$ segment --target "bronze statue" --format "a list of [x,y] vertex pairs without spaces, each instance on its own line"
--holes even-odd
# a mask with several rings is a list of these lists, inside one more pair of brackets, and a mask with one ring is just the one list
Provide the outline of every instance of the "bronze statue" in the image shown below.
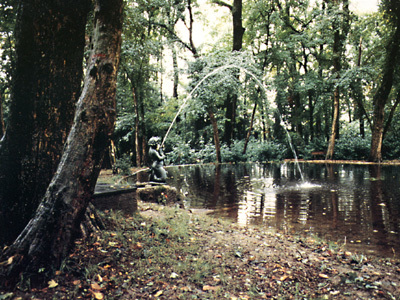
[[163,152],[163,150],[161,146],[161,141],[160,137],[151,137],[148,142],[149,148],[148,157],[150,161],[150,168],[151,170],[150,181],[157,182],[165,183],[167,178],[167,173],[164,168],[164,162],[165,156]]

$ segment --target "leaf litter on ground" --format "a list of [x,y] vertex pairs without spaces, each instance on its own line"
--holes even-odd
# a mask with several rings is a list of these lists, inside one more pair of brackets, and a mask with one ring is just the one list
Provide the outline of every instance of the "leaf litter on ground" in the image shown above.
[[206,299],[400,299],[400,264],[398,259],[374,257],[350,252],[340,245],[310,236],[297,236],[276,232],[253,226],[244,227],[208,216],[205,210],[188,210],[140,202],[139,206],[140,214],[127,216],[115,211],[104,211],[103,216],[108,228],[86,239],[77,241],[74,250],[65,261],[60,271],[43,288],[20,286],[17,290],[0,292],[0,299]]

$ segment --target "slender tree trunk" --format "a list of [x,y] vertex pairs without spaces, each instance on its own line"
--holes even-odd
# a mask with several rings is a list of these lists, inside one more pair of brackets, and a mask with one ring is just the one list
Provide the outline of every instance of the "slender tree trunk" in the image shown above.
[[390,112],[385,125],[383,133],[383,138],[384,138],[386,134],[389,130],[393,119],[398,106],[400,103],[400,91],[399,91],[396,98],[395,102],[391,108]]
[[3,112],[3,93],[4,92],[0,91],[0,141],[3,136],[5,132],[5,126]]
[[329,142],[327,151],[326,156],[326,160],[329,160],[333,158],[335,142],[336,141],[337,129],[337,125],[339,121],[340,100],[339,88],[336,88],[334,92],[333,114],[331,129]]
[[174,45],[172,45],[171,48],[172,52],[173,64],[173,96],[174,98],[178,98],[178,93],[179,75],[178,62],[177,53]]
[[222,161],[221,156],[220,145],[218,128],[217,121],[211,108],[209,108],[208,111],[211,122],[212,123],[214,140],[216,151],[216,161],[217,163],[221,163]]
[[[349,28],[349,0],[332,0],[332,4],[339,6],[340,2],[344,3],[343,4],[343,21],[341,25],[338,21],[334,21],[333,27],[334,33],[333,56],[333,65],[335,76],[338,80],[340,77],[339,71],[340,72],[342,68],[341,62],[343,54],[344,48],[344,40],[346,39]],[[339,133],[340,106],[340,91],[338,86],[334,90],[333,113],[332,124],[329,141],[326,157],[327,160],[333,158],[335,143],[337,137]]]
[[132,88],[132,95],[134,100],[135,112],[136,117],[135,120],[135,143],[136,161],[136,165],[137,167],[141,167],[143,162],[142,157],[140,137],[140,123],[139,104],[136,95],[135,90],[133,86],[133,82],[131,82]]
[[71,248],[79,230],[80,223],[93,194],[96,181],[100,171],[105,148],[109,145],[116,117],[115,97],[117,72],[121,42],[123,0],[97,0],[95,7],[95,21],[93,47],[89,62],[83,89],[76,108],[74,124],[69,134],[59,166],[34,216],[13,244],[3,252],[0,261],[12,261],[8,264],[0,264],[0,282],[3,286],[15,284],[21,271],[33,277],[40,276],[39,270],[44,270],[43,274],[50,276],[59,267]]
[[6,135],[0,146],[0,243],[12,242],[25,226],[34,213],[59,163],[64,144],[73,121],[73,114],[80,90],[83,71],[82,64],[85,42],[85,29],[91,1],[83,0],[73,5],[68,1],[56,0],[23,0],[20,4],[16,27],[16,59],[12,90],[12,99]]
[[243,155],[245,154],[247,150],[247,146],[250,138],[253,126],[254,120],[255,115],[257,106],[257,101],[254,105],[252,113],[250,125],[246,138],[244,148],[242,153]]
[[313,90],[308,90],[308,97],[309,111],[310,137],[310,141],[313,141],[314,139],[314,104],[313,100],[314,92]]

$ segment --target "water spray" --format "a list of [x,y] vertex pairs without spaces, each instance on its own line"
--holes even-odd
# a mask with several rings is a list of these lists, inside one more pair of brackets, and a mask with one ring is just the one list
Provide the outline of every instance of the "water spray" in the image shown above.
[[[267,89],[263,83],[259,79],[255,74],[248,70],[243,67],[233,64],[222,66],[215,69],[200,80],[184,100],[169,127],[161,143],[161,147],[163,147],[164,143],[176,120],[179,115],[183,109],[186,105],[187,101],[191,98],[193,94],[197,89],[206,79],[222,70],[227,69],[235,68],[239,69],[249,75],[263,88],[266,99],[267,97]],[[287,135],[290,147],[294,155],[295,161],[296,164],[301,177],[301,180],[304,181],[304,177],[298,162],[297,154],[293,146],[291,137],[287,128],[287,125],[283,119],[281,114],[278,109],[281,123],[283,123],[283,127]]]
[[226,66],[222,66],[217,68],[208,74],[199,81],[189,94],[184,100],[170,125],[162,141],[161,146],[162,147],[163,146],[168,135],[177,118],[183,109],[186,105],[187,101],[191,98],[193,94],[202,83],[209,77],[222,70],[232,68],[239,68],[239,67],[232,65],[228,65]]

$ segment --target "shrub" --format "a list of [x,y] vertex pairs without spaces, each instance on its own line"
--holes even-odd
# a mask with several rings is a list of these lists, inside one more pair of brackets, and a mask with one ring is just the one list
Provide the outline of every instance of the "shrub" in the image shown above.
[[335,146],[335,150],[334,157],[335,159],[350,160],[365,160],[368,158],[370,151],[370,137],[363,138],[359,135],[355,136],[348,134],[344,134],[336,141]]

